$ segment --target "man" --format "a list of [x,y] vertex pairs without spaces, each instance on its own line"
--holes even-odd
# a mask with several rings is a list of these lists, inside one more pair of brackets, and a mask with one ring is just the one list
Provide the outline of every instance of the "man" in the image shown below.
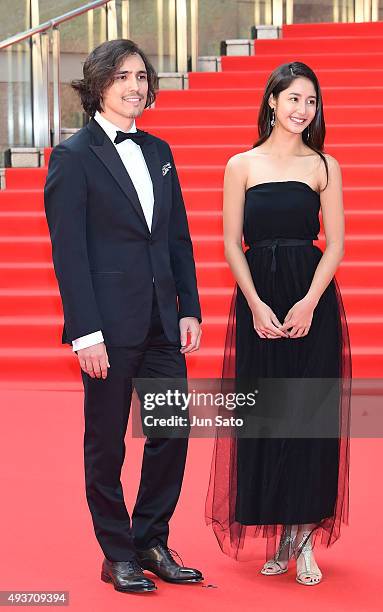
[[53,261],[63,304],[64,318],[63,343],[72,343],[80,364],[85,396],[84,401],[85,423],[84,449],[86,493],[97,539],[105,555],[101,576],[104,581],[112,582],[115,589],[128,592],[154,591],[157,585],[141,571],[147,568],[166,581],[184,583],[201,581],[203,577],[198,570],[182,567],[175,561],[167,545],[169,524],[180,493],[187,450],[187,438],[148,438],[145,443],[140,486],[131,521],[125,506],[120,476],[125,454],[124,442],[132,393],[132,378],[186,378],[185,354],[199,349],[201,317],[192,247],[184,204],[171,150],[165,141],[136,129],[135,120],[155,99],[156,74],[146,56],[131,40],[113,40],[99,45],[85,60],[82,79],[71,84],[80,96],[84,109],[91,118],[89,124],[52,151],[45,191],[45,208],[51,237]]

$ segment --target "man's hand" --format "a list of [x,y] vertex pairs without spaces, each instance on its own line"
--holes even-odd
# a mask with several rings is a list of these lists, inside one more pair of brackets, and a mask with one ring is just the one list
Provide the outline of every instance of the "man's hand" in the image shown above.
[[110,366],[106,349],[105,343],[103,342],[86,348],[78,350],[77,353],[81,369],[86,373],[93,378],[101,378],[106,379],[107,375],[107,368]]
[[[200,343],[202,332],[200,325],[197,318],[193,317],[182,317],[179,322],[180,332],[181,346],[180,353],[189,353],[198,350]],[[187,336],[190,332],[190,341],[187,345]]]

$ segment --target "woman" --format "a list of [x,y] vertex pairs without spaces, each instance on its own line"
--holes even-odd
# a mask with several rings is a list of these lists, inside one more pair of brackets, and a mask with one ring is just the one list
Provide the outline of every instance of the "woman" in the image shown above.
[[[225,173],[223,210],[225,255],[237,283],[232,302],[226,341],[223,379],[234,379],[236,391],[260,389],[260,406],[247,412],[252,435],[242,436],[236,431],[229,437],[216,438],[206,509],[207,522],[211,523],[222,550],[237,559],[253,558],[261,535],[267,539],[266,562],[261,571],[265,576],[286,573],[291,556],[296,558],[297,580],[302,585],[317,585],[323,577],[314,557],[313,548],[317,538],[328,547],[339,538],[341,521],[348,523],[349,410],[351,381],[351,362],[348,332],[341,296],[334,275],[344,254],[344,220],[341,173],[338,161],[323,152],[325,132],[322,97],[317,77],[306,64],[294,62],[279,66],[269,77],[261,104],[258,123],[259,137],[252,150],[233,156],[228,162]],[[320,429],[301,436],[299,427],[304,423],[331,423],[329,435]],[[324,253],[311,242],[318,238],[320,208],[326,240]],[[243,252],[242,237],[249,248]],[[280,534],[278,550],[275,542]]]

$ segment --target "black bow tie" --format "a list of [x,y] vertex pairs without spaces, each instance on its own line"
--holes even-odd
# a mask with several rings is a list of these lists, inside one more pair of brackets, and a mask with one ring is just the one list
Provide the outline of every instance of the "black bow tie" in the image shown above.
[[117,131],[117,134],[114,141],[115,144],[118,144],[128,139],[129,139],[133,140],[136,144],[141,145],[142,145],[146,137],[146,132],[139,130],[136,132],[130,132],[126,133],[121,131]]

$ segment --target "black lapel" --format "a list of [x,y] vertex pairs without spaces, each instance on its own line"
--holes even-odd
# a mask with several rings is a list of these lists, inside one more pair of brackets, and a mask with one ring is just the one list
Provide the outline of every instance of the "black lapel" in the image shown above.
[[146,139],[143,143],[141,147],[153,184],[154,202],[152,225],[152,233],[158,220],[162,203],[163,178],[161,166],[161,162],[157,146],[154,140],[150,134],[148,134]]
[[89,144],[90,148],[102,162],[131,202],[140,218],[144,224],[147,231],[149,231],[138,196],[132,181],[115,148],[109,137],[105,133],[95,119],[91,119],[87,126],[94,137],[95,144]]

